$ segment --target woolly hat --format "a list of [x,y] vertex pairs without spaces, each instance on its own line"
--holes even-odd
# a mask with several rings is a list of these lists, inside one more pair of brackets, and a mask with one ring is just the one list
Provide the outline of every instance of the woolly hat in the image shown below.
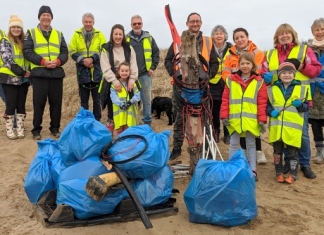
[[10,18],[8,27],[11,28],[9,27],[17,26],[23,29],[23,23],[21,19],[16,15],[11,15]]
[[41,6],[39,10],[38,16],[38,20],[43,13],[47,13],[51,14],[53,20],[53,15],[50,7],[48,6]]
[[294,75],[296,74],[296,69],[293,63],[288,62],[285,62],[281,63],[278,69],[278,77],[280,77],[280,74],[284,71],[291,71],[295,74]]

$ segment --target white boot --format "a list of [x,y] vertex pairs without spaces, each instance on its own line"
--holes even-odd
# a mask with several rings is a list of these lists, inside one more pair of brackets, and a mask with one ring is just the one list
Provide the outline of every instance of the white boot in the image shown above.
[[25,137],[24,134],[24,122],[25,114],[17,114],[17,134],[19,139],[21,139]]
[[11,139],[12,140],[17,139],[17,137],[13,130],[14,115],[6,115],[5,119],[6,121],[6,134],[7,138]]
[[262,164],[266,164],[267,162],[267,160],[264,153],[262,151],[258,150],[257,152],[256,150],[257,158],[257,162],[259,165]]
[[323,164],[324,162],[324,147],[316,147],[317,151],[316,156],[313,161],[315,162],[313,163],[319,164]]

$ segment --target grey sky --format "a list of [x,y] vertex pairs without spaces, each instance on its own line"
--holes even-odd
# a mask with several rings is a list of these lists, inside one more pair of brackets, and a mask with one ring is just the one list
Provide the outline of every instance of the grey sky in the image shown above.
[[130,20],[131,16],[138,14],[142,16],[144,24],[144,30],[148,31],[152,34],[160,48],[168,48],[172,40],[168,25],[164,13],[164,5],[170,4],[172,17],[180,34],[186,27],[185,23],[188,15],[192,12],[198,12],[202,18],[203,24],[201,29],[205,35],[209,36],[213,27],[218,24],[222,24],[227,29],[229,36],[229,41],[232,41],[232,33],[235,28],[239,27],[243,27],[247,29],[249,33],[249,37],[259,48],[264,50],[272,47],[274,33],[277,27],[283,23],[290,23],[298,33],[299,39],[305,40],[312,37],[310,27],[314,20],[320,17],[324,17],[324,13],[323,9],[324,5],[323,0],[313,0],[309,1],[301,0],[212,0],[179,0],[175,1],[155,0],[146,0],[128,1],[122,0],[118,1],[104,0],[57,0],[53,1],[49,0],[2,0],[6,2],[4,7],[2,2],[0,17],[0,28],[7,31],[8,23],[11,14],[16,14],[23,20],[25,32],[28,28],[35,27],[38,23],[37,17],[40,6],[47,5],[51,7],[53,14],[52,26],[63,33],[68,44],[74,30],[82,26],[81,17],[86,12],[90,12],[94,14],[95,18],[95,27],[102,31],[108,40],[111,27],[117,23],[124,25],[127,33],[130,29]]

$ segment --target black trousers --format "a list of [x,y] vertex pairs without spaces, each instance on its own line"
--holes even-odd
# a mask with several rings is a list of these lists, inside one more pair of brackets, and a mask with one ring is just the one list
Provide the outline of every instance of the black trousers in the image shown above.
[[[290,163],[290,174],[291,174],[295,177],[297,176],[298,166],[298,148],[293,146],[287,145],[286,144],[289,155]],[[275,161],[275,164],[276,174],[279,174],[283,172],[282,157],[283,152],[284,148],[285,147],[283,142],[282,141],[278,141],[273,143],[274,154],[279,155],[280,155],[280,162],[276,163]]]
[[324,140],[323,131],[322,127],[324,126],[324,119],[313,119],[309,118],[309,124],[311,124],[311,126],[314,138],[315,146],[316,147],[324,147]]
[[[213,100],[212,107],[213,125],[217,135],[221,134],[220,133],[220,110],[222,101],[220,100]],[[228,136],[229,134],[228,130],[227,129],[225,126],[223,126],[224,136]]]
[[42,125],[44,109],[48,99],[49,104],[50,114],[50,128],[49,128],[51,132],[59,131],[60,126],[62,105],[63,85],[63,78],[58,79],[44,78],[32,78],[33,94],[33,104],[34,112],[33,121],[33,125],[32,134],[39,134],[42,129],[41,123]]
[[[256,146],[256,150],[258,151],[262,151],[261,141],[260,137],[256,137],[255,140]],[[246,141],[244,137],[241,137],[240,140],[240,144],[242,149],[246,149]]]
[[20,85],[16,85],[2,84],[2,87],[5,95],[6,101],[6,109],[5,113],[8,115],[15,115],[15,109],[17,113],[21,114],[25,114],[26,112],[25,106],[27,94],[28,92],[29,83],[24,83]]
[[100,97],[98,92],[99,84],[100,83],[90,82],[92,83],[79,84],[79,94],[81,102],[81,106],[85,109],[89,110],[89,102],[90,92],[92,97],[93,103],[93,112],[94,116],[97,121],[100,121],[101,117],[101,110]]
[[111,120],[113,120],[113,106],[110,96],[110,88],[112,84],[113,83],[108,83],[107,102],[108,118]]

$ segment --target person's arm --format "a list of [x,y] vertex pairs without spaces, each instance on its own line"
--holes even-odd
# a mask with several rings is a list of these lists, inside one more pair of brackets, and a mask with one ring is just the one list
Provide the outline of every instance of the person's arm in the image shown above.
[[124,102],[120,101],[119,97],[118,96],[117,91],[113,88],[111,86],[110,91],[110,96],[112,103],[120,107]]
[[266,112],[267,116],[271,117],[271,114],[274,109],[272,105],[268,99],[267,103]]
[[0,42],[0,52],[3,63],[4,67],[5,66],[12,71],[15,75],[23,77],[25,75],[26,71],[23,69],[17,64],[16,64],[12,55],[12,47],[10,43],[7,39],[3,38],[2,38]]
[[133,83],[133,85],[136,79],[137,81],[138,75],[138,70],[136,56],[134,49],[131,46],[130,66],[130,73],[131,71],[129,78],[129,83]]
[[257,113],[258,118],[258,122],[267,123],[267,116],[266,112],[268,99],[267,88],[265,82],[263,82],[261,87],[258,92],[257,98],[257,102],[258,114]]
[[296,108],[298,112],[307,112],[309,108],[309,103],[307,100],[303,102],[302,105]]
[[61,32],[61,38],[60,53],[57,59],[59,63],[58,62],[57,66],[61,66],[65,64],[68,60],[68,48],[63,35]]
[[222,79],[224,79],[224,82],[231,74],[231,59],[230,59],[232,55],[230,54],[229,54],[225,57],[227,58],[224,58],[223,66],[222,75]]
[[317,77],[320,73],[322,69],[322,67],[321,63],[319,63],[313,51],[310,47],[307,47],[305,61],[304,60],[304,65],[300,70],[301,73],[306,76],[312,79]]
[[99,41],[100,41],[99,43],[100,47],[98,48],[98,52],[93,54],[91,57],[93,60],[93,64],[100,62],[100,52],[103,44],[106,43],[106,39],[103,33],[100,30],[99,35]]
[[217,58],[217,54],[214,47],[214,43],[212,46],[212,48],[210,54],[209,68],[210,70],[210,78],[214,78],[216,76],[219,66],[219,62]]
[[165,58],[164,65],[169,75],[170,76],[172,77],[174,73],[174,66],[173,61],[175,54],[174,56],[173,44],[174,43],[172,43],[168,50],[167,54]]
[[109,82],[117,83],[118,81],[115,74],[111,69],[111,66],[108,57],[108,53],[104,50],[103,50],[100,57],[100,64],[103,75],[104,78]]
[[34,49],[34,45],[33,40],[31,36],[30,30],[27,30],[24,40],[23,45],[23,54],[25,59],[36,65],[43,65],[43,64],[45,60],[39,55],[35,53]]
[[265,55],[261,64],[261,68],[260,73],[262,75],[268,72],[269,72],[269,67],[266,56]]
[[222,97],[222,100],[220,112],[220,119],[229,119],[229,99],[230,91],[227,85],[225,85]]
[[74,33],[70,42],[69,47],[69,51],[72,59],[77,62],[78,65],[83,66],[83,59],[84,59],[82,55],[78,52],[78,47],[77,43],[78,43],[77,39],[78,35],[77,33]]
[[139,102],[141,99],[140,95],[140,91],[137,89],[138,90],[131,99],[130,102],[132,103]]
[[257,68],[256,73],[260,74],[262,69],[262,63],[264,60],[264,56],[265,58],[264,52],[261,50],[259,50],[255,53],[254,58],[255,62],[257,66]]
[[155,40],[154,39],[152,36],[152,64],[150,69],[154,71],[157,67],[159,63],[160,59],[160,52]]

